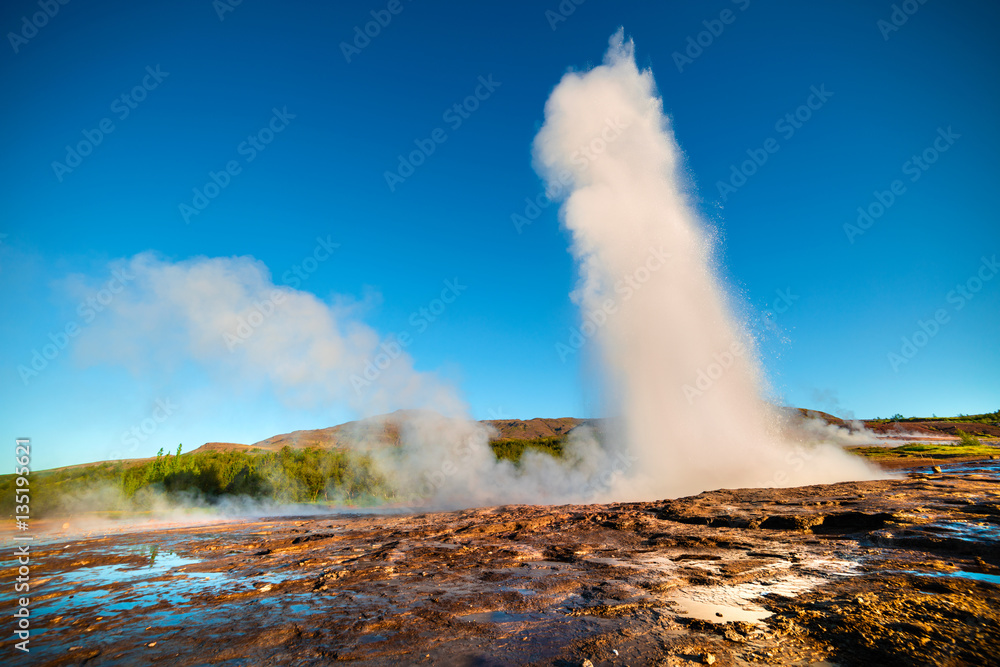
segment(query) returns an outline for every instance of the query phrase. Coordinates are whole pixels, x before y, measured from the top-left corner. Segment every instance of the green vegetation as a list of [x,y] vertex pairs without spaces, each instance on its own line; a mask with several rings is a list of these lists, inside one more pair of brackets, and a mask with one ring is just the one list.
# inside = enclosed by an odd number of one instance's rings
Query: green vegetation
[[548,454],[557,458],[562,457],[567,439],[564,435],[529,439],[506,438],[493,441],[489,444],[498,460],[505,459],[518,464],[525,451],[532,450]]
[[[366,504],[389,500],[402,500],[376,468],[368,456],[352,452],[316,448],[294,449],[286,446],[279,451],[253,450],[212,451],[182,454],[182,446],[172,454],[160,451],[154,459],[142,461],[111,462],[30,473],[30,514],[36,518],[53,514],[88,511],[110,514],[148,511],[164,500],[187,504],[215,504],[225,498],[245,498],[286,503],[346,502],[354,504]],[[544,437],[533,439],[503,439],[490,443],[496,456],[519,464],[524,452],[531,450],[562,457],[566,437]],[[0,513],[13,514],[15,475],[2,475],[0,479]]]
[[[357,505],[388,501],[406,501],[376,469],[370,456],[348,451],[310,447],[303,449],[211,451],[183,454],[180,445],[174,454],[164,454],[162,448],[153,460],[108,462],[30,473],[30,513],[36,518],[51,514],[88,511],[107,513],[149,511],[165,499],[183,504],[212,505],[225,498],[245,498],[283,503],[345,502]],[[977,437],[959,430],[960,444],[910,444],[897,447],[851,447],[850,452],[876,460],[931,458],[987,457],[1000,454],[1000,448],[983,445]],[[520,465],[525,452],[534,451],[562,459],[568,441],[565,435],[530,439],[506,438],[489,443],[497,459]],[[0,480],[0,513],[13,514],[15,475],[1,475]]]
[[[335,450],[306,449],[296,450],[286,447],[279,451],[213,451],[182,455],[180,446],[174,455],[159,453],[155,459],[142,462],[108,463],[32,473],[30,477],[31,516],[39,517],[49,513],[86,510],[105,511],[150,509],[158,497],[184,501],[196,500],[211,504],[224,497],[244,497],[282,502],[342,501],[364,503],[395,498],[394,494],[367,456]],[[0,512],[12,513],[14,501],[14,475],[0,476]]]
[[982,442],[976,437],[960,429],[956,429],[956,432],[959,437],[959,443],[963,446],[981,446]]
[[960,444],[956,445],[942,444],[911,444],[894,447],[859,447],[849,448],[850,452],[873,459],[880,460],[908,458],[924,458],[945,459],[967,457],[987,457],[1000,454],[1000,448],[983,445],[974,438],[977,444]]
[[995,412],[973,415],[959,415],[955,417],[911,417],[907,418],[898,413],[889,418],[876,418],[868,421],[875,423],[904,422],[915,423],[931,421],[944,422],[977,423],[996,426],[1000,426],[1000,410]]

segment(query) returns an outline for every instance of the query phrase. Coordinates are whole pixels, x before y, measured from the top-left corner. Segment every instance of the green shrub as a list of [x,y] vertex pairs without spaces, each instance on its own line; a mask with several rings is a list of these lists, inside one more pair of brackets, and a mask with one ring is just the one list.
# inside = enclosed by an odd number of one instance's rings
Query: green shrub
[[[369,456],[350,452],[312,448],[297,450],[286,447],[278,452],[260,450],[242,451],[212,451],[185,455],[179,446],[175,454],[164,454],[162,450],[150,461],[105,463],[52,471],[32,472],[31,477],[31,497],[32,515],[37,517],[81,507],[91,511],[132,510],[148,510],[157,494],[165,494],[167,498],[198,497],[210,504],[224,497],[240,496],[278,502],[314,502],[345,499],[354,503],[396,498],[386,480],[376,472]],[[0,512],[13,512],[15,475],[0,476]]]
[[982,444],[978,438],[967,432],[957,429],[956,432],[959,437],[959,444],[965,446],[978,446]]
[[493,441],[489,444],[498,460],[508,460],[519,464],[524,452],[530,449],[551,455],[556,458],[562,458],[566,441],[566,436],[553,436],[530,439],[505,438]]

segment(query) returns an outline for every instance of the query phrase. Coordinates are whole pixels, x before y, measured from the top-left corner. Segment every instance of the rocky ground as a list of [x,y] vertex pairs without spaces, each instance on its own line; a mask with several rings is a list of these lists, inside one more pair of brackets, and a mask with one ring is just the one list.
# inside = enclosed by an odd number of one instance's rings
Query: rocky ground
[[[946,467],[942,474],[908,474],[896,480],[778,489],[721,490],[670,501],[592,506],[509,506],[446,513],[300,517],[128,533],[37,546],[32,554],[32,651],[23,664],[321,665],[339,661],[373,665],[663,665],[700,664],[995,665],[1000,647],[1000,482],[995,461]],[[14,578],[10,561],[4,563],[3,580]]]

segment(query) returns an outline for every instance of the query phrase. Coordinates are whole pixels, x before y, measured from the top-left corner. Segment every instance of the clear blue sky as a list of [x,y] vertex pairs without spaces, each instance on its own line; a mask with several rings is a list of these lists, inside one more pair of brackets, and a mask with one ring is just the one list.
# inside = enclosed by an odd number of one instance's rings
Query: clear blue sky
[[[975,283],[983,261],[1000,253],[996,191],[1000,145],[1000,41],[996,37],[1000,6],[992,2],[913,2],[904,24],[889,2],[583,2],[567,17],[552,2],[280,2],[253,0],[232,7],[208,0],[68,3],[46,18],[36,1],[12,0],[0,12],[3,95],[0,237],[0,420],[4,440],[32,436],[37,468],[101,459],[121,445],[122,433],[149,418],[162,389],[114,365],[80,365],[71,343],[25,384],[17,369],[80,313],[65,283],[70,274],[98,284],[108,279],[107,262],[152,250],[169,260],[250,255],[268,266],[277,282],[327,237],[341,246],[299,286],[325,300],[352,297],[367,304],[363,320],[382,333],[407,330],[410,315],[439,295],[443,280],[457,278],[469,287],[410,347],[416,366],[454,380],[477,418],[584,416],[592,412],[578,358],[560,359],[554,348],[579,317],[568,296],[577,276],[553,205],[518,233],[510,217],[542,190],[529,153],[547,96],[566,70],[599,64],[609,37],[620,25],[635,40],[638,63],[653,70],[705,219],[717,228],[720,267],[747,319],[761,332],[760,352],[774,396],[786,403],[863,417],[971,413],[1000,409],[1000,276]],[[353,416],[344,406],[292,411],[263,389],[218,397],[211,377],[187,367],[169,398],[177,407],[135,451],[142,456],[181,442],[189,449],[211,440],[251,442],[288,430],[329,426]],[[241,170],[187,225],[179,207],[231,160]],[[388,184],[385,173],[439,127],[447,137],[404,182]],[[947,319],[903,364],[889,360],[941,308]],[[899,195],[860,235],[848,228],[896,179]],[[103,121],[113,129],[70,172],[65,148],[95,136]],[[261,150],[240,143],[272,122],[273,108],[293,115]],[[734,191],[719,190],[750,152],[768,159]],[[444,113],[478,89],[484,99],[466,118]],[[386,23],[370,41],[354,40],[374,13]],[[811,101],[803,122],[781,120]],[[779,292],[792,295],[765,325]],[[970,300],[951,292],[972,279]],[[928,150],[934,164],[911,162]]]

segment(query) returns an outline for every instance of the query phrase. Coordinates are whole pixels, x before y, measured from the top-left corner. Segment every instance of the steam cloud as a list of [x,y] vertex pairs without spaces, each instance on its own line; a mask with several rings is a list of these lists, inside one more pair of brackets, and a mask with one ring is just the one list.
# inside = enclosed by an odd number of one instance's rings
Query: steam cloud
[[[620,31],[612,37],[603,64],[585,73],[567,73],[546,102],[545,123],[535,139],[536,169],[551,184],[570,183],[560,214],[571,235],[581,277],[574,298],[593,328],[607,382],[605,402],[608,413],[623,416],[618,436],[640,463],[613,493],[618,499],[673,496],[715,488],[820,483],[877,477],[873,469],[830,444],[797,442],[783,432],[780,416],[761,396],[761,375],[754,358],[754,342],[735,323],[711,264],[711,245],[684,188],[681,156],[650,72],[637,69],[632,45]],[[601,136],[609,122],[628,128],[612,142]],[[591,161],[578,159],[589,150],[600,155]]]
[[[313,294],[274,284],[266,266],[252,257],[198,258],[173,263],[146,252],[110,267],[127,278],[127,284],[80,335],[75,354],[85,365],[102,364],[123,365],[149,383],[164,383],[193,363],[207,375],[218,393],[252,384],[272,392],[291,407],[324,407],[348,405],[362,418],[398,410],[384,419],[359,422],[350,440],[356,447],[368,451],[402,497],[418,497],[435,506],[453,507],[505,502],[552,502],[589,495],[608,486],[625,459],[597,449],[589,437],[578,436],[565,463],[539,455],[526,457],[522,472],[508,462],[497,462],[489,445],[490,428],[471,419],[467,407],[452,387],[440,381],[435,374],[416,371],[410,356],[360,320],[356,309],[342,303],[327,303]],[[378,377],[359,385],[366,370],[387,348],[392,350],[391,364],[380,364]],[[400,447],[386,447],[385,422],[398,431]],[[77,297],[92,295],[98,286],[72,282]]]
[[128,284],[82,334],[77,351],[84,363],[121,363],[142,376],[177,371],[188,360],[196,362],[222,385],[268,384],[287,404],[299,407],[318,407],[344,403],[363,415],[403,408],[433,407],[449,414],[462,410],[451,389],[431,375],[414,371],[411,357],[402,350],[379,374],[376,382],[370,382],[356,390],[358,378],[365,378],[365,366],[382,352],[379,334],[360,320],[354,308],[344,303],[331,305],[309,293],[274,284],[266,265],[250,257],[200,258],[171,263],[146,252],[112,267],[128,279]]

